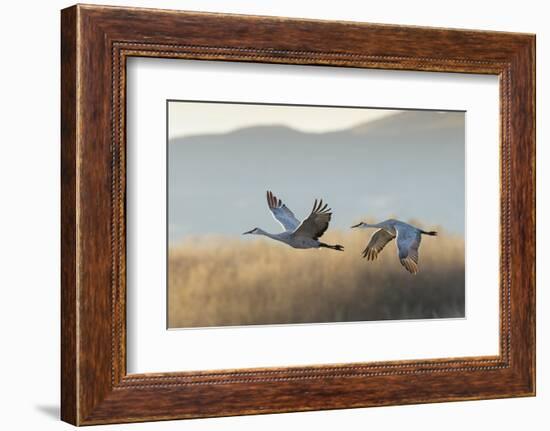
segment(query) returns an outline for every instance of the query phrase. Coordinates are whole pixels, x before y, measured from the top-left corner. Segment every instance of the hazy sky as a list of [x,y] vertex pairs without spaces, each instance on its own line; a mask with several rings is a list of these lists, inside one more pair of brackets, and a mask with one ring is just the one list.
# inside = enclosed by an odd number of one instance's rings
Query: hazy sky
[[413,111],[211,103],[169,102],[168,184],[168,205],[169,239],[171,243],[187,238],[211,234],[236,236],[257,226],[272,232],[280,232],[280,227],[272,217],[266,203],[265,192],[270,189],[287,204],[300,220],[308,214],[315,198],[322,198],[333,208],[332,229],[348,229],[351,224],[361,220],[382,220],[393,217],[406,221],[417,220],[425,227],[436,228],[459,235],[464,234],[465,188],[465,117],[463,112]]
[[394,114],[402,111],[373,109],[347,108],[334,108],[291,106],[247,104],[205,103],[188,102],[184,103],[170,102],[169,117],[170,126],[169,131],[169,138],[181,137],[204,134],[225,133],[246,127],[277,124],[293,128],[304,132],[317,133],[346,129],[355,125]]

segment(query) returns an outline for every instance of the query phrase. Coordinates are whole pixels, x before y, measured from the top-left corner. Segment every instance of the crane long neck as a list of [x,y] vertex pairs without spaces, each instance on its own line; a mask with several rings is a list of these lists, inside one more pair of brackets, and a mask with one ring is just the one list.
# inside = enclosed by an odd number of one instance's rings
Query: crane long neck
[[257,230],[256,234],[259,235],[267,236],[267,237],[278,240],[279,238],[276,234],[272,234],[260,228],[257,228]]
[[365,222],[364,227],[369,228],[387,228],[387,224],[384,222],[380,222],[382,223],[376,223],[372,224],[366,223]]

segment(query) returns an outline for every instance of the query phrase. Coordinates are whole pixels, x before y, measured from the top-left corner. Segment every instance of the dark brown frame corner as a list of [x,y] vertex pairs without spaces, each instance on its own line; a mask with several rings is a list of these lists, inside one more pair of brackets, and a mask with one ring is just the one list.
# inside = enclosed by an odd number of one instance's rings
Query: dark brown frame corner
[[[535,35],[474,31],[185,12],[79,5],[62,10],[61,44],[62,54],[61,134],[62,198],[62,340],[61,419],[76,425],[373,406],[535,395]],[[492,74],[500,76],[501,217],[500,308],[500,352],[498,356],[278,368],[128,375],[126,371],[125,284],[125,95],[126,58],[133,56],[309,65],[327,65],[343,67]]]

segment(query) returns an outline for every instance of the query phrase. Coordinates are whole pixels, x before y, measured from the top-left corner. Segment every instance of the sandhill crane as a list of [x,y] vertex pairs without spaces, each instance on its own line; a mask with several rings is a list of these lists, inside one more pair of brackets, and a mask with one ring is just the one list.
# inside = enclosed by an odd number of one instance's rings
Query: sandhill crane
[[263,235],[289,245],[294,248],[302,249],[317,248],[327,248],[340,251],[343,251],[343,246],[339,245],[330,245],[323,243],[318,240],[324,233],[327,229],[332,216],[331,209],[321,200],[316,199],[310,215],[301,222],[297,219],[292,211],[279,199],[271,192],[267,190],[267,202],[270,210],[275,219],[283,226],[284,232],[273,234],[265,231],[259,228],[255,228],[242,234],[250,234]]
[[437,232],[433,231],[425,231],[407,223],[398,220],[390,219],[376,224],[360,223],[351,227],[354,228],[379,228],[372,236],[367,246],[363,252],[363,257],[369,260],[375,260],[384,247],[392,240],[396,238],[399,259],[404,268],[412,274],[418,273],[418,249],[420,245],[422,233],[423,235],[437,236]]

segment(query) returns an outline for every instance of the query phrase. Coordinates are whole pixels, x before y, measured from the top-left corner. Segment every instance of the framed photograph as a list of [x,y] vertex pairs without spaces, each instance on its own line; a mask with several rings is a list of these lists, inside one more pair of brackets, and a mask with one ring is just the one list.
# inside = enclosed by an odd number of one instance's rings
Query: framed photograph
[[62,287],[62,420],[82,425],[528,396],[535,395],[535,35],[96,6],[78,5],[62,10]]
[[[168,267],[167,328],[217,327],[252,325],[348,322],[465,317],[465,112],[457,112],[291,105],[251,104],[169,100],[168,105]],[[270,187],[288,191],[284,201],[271,191]],[[396,211],[407,221],[389,218]],[[386,246],[396,249],[398,253],[382,252]],[[261,236],[262,242],[241,235]],[[253,227],[262,220],[265,228]],[[371,240],[363,229],[371,229]],[[436,228],[438,219],[446,222]]]

